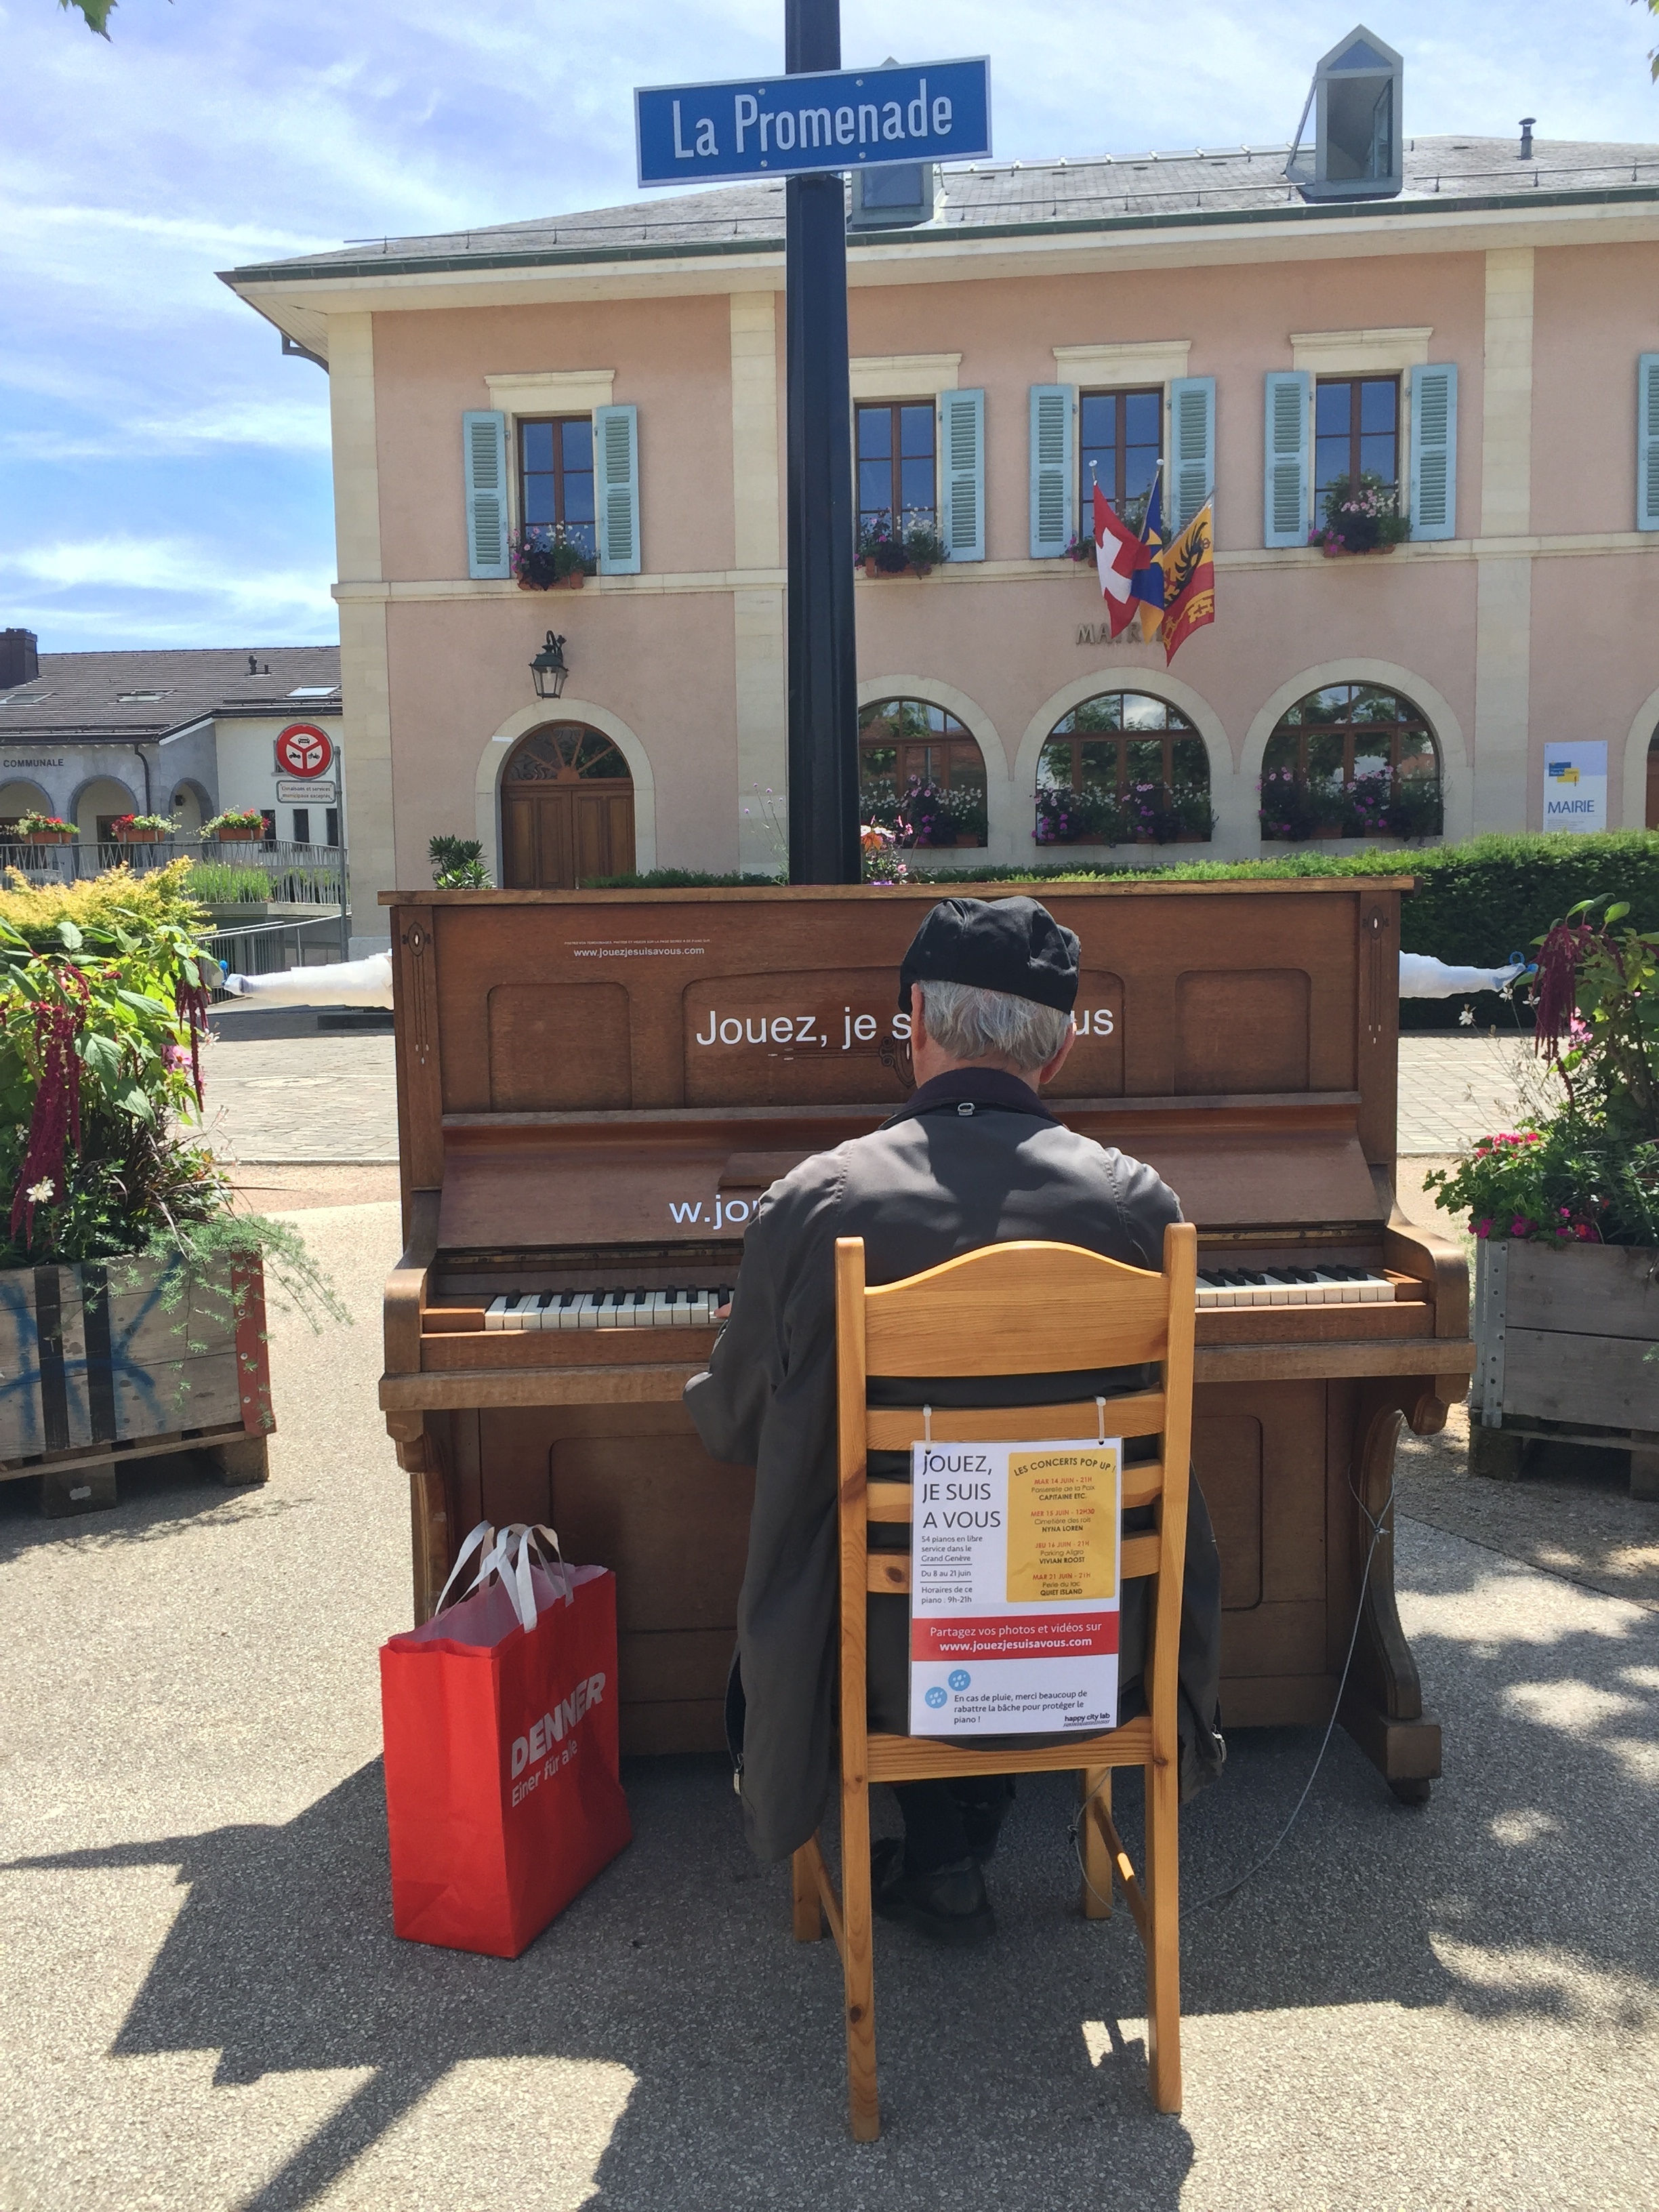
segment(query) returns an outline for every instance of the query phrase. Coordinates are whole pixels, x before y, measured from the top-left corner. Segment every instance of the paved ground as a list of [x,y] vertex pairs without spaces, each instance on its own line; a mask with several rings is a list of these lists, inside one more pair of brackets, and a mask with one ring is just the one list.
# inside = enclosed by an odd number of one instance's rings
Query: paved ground
[[747,1858],[719,1761],[643,1763],[629,1776],[635,1844],[520,1961],[508,1965],[398,1944],[389,1932],[374,1650],[408,1616],[405,1495],[374,1407],[380,1280],[398,1243],[394,1207],[313,1208],[299,1218],[358,1316],[356,1328],[317,1340],[291,1316],[272,1329],[278,1432],[267,1490],[230,1493],[179,1473],[136,1474],[118,1511],[76,1524],[37,1520],[20,1484],[0,1492],[0,1693],[8,1721],[0,1745],[0,2207],[6,2212],[444,2212],[611,2206],[619,2212],[865,2212],[902,2202],[921,2212],[1044,2212],[1091,2202],[1194,2212],[1649,2212],[1658,2199],[1659,1917],[1652,1842],[1659,1771],[1659,1589],[1623,1556],[1659,1547],[1659,1509],[1607,1497],[1534,1565],[1556,1512],[1543,1485],[1474,1485],[1444,1447],[1416,1446],[1402,1474],[1401,1610],[1447,1735],[1447,1776],[1425,1810],[1401,1808],[1340,1736],[1285,1849],[1227,1907],[1202,1909],[1270,1843],[1304,1782],[1316,1742],[1302,1730],[1237,1735],[1225,1778],[1183,1820],[1186,2111],[1161,2119],[1147,2110],[1137,1944],[1126,1917],[1090,1926],[1075,1913],[1063,1783],[1024,1784],[995,1881],[1004,1932],[986,1953],[944,1959],[884,1932],[877,1980],[886,2133],[873,2148],[846,2138],[834,1952],[788,1941],[787,1880]]
[[[386,1163],[398,1158],[392,1039],[390,1035],[251,1034],[232,1017],[224,1019],[205,1063],[209,1123],[222,1152],[238,1163]],[[1539,1071],[1528,1045],[1485,1037],[1420,1034],[1401,1038],[1400,1050],[1399,1150],[1405,1155],[1454,1153],[1483,1133],[1511,1124]]]
[[1402,1156],[1456,1153],[1480,1135],[1514,1126],[1516,1116],[1532,1097],[1543,1096],[1544,1067],[1534,1056],[1530,1038],[1420,1034],[1401,1036],[1399,1049],[1398,1150]]

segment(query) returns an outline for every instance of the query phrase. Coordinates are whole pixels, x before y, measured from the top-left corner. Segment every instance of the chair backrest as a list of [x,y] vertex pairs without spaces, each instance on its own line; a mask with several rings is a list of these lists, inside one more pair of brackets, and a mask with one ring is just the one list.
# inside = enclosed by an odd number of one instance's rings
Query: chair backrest
[[1122,1506],[1158,1505],[1154,1530],[1122,1540],[1121,1577],[1170,1577],[1174,1602],[1157,1603],[1146,1657],[1146,1686],[1156,1754],[1176,1758],[1176,1692],[1191,1436],[1197,1231],[1184,1222],[1166,1228],[1161,1273],[1132,1267],[1078,1247],[1033,1240],[988,1246],[896,1283],[867,1287],[862,1239],[838,1239],[836,1255],[843,1668],[864,1650],[866,1594],[909,1589],[908,1561],[896,1553],[869,1553],[867,1522],[910,1521],[910,1484],[868,1480],[868,1452],[908,1450],[915,1443],[1073,1439],[1097,1435],[1100,1414],[1095,1400],[972,1410],[872,1407],[866,1401],[870,1377],[996,1377],[1149,1365],[1161,1368],[1161,1388],[1106,1400],[1105,1433],[1159,1439],[1158,1459],[1122,1469]]

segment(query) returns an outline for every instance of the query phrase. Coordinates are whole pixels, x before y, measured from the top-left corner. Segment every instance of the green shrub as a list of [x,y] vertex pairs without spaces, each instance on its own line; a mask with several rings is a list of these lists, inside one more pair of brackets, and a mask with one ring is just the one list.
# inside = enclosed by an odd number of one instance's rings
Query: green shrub
[[761,873],[725,873],[672,868],[663,868],[644,872],[629,872],[580,880],[580,889],[654,890],[690,888],[746,888],[773,887],[787,880],[783,876]]
[[236,867],[224,863],[193,863],[184,881],[188,895],[210,906],[268,902],[270,892],[270,882],[264,870]]
[[482,841],[464,839],[452,836],[434,836],[428,843],[435,889],[480,889],[491,887],[489,874],[483,858]]

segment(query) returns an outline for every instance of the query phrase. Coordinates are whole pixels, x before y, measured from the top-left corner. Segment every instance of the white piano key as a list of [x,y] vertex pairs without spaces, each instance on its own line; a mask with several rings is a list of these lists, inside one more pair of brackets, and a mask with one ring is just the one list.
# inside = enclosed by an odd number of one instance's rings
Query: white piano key
[[580,1294],[575,1307],[575,1327],[580,1330],[591,1330],[597,1328],[599,1303],[597,1293],[590,1291]]
[[485,1314],[485,1328],[487,1331],[499,1331],[506,1326],[505,1317],[508,1308],[508,1299],[505,1295],[497,1297],[489,1303]]

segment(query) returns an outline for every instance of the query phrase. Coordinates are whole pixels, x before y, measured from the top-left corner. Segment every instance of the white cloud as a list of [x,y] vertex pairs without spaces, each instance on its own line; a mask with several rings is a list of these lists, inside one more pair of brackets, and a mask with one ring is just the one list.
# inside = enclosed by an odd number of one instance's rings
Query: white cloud
[[131,593],[184,595],[249,615],[302,609],[313,615],[326,610],[332,620],[331,571],[325,568],[251,569],[228,563],[222,549],[186,540],[112,532],[103,537],[73,539],[0,554],[0,571],[58,593],[93,588]]

